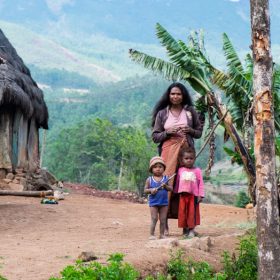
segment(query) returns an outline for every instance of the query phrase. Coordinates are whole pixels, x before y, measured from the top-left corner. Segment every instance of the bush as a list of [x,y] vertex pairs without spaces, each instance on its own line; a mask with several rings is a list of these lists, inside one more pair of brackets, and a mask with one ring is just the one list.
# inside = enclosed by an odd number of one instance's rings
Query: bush
[[246,205],[250,202],[250,198],[248,196],[245,192],[246,191],[239,191],[237,197],[235,205],[236,207],[245,208]]
[[68,266],[60,273],[62,277],[53,277],[48,280],[84,280],[88,279],[95,280],[105,279],[120,280],[136,280],[139,276],[139,272],[134,269],[131,265],[127,263],[123,263],[123,254],[117,253],[110,255],[108,261],[108,265],[103,265],[97,262],[92,262],[87,265],[83,264],[81,261],[77,261],[75,266]]
[[237,258],[234,254],[230,257],[228,252],[225,252],[223,258],[224,270],[224,274],[228,277],[225,279],[246,280],[248,279],[253,280],[257,279],[257,257],[258,253],[257,246],[256,233],[251,233],[241,239],[240,244],[238,249],[239,253]]
[[170,279],[183,280],[187,279],[192,280],[217,279],[222,280],[226,278],[221,278],[220,275],[215,275],[213,269],[208,263],[204,262],[195,262],[191,260],[187,261],[183,260],[183,258],[184,254],[182,250],[178,250],[175,254],[171,255],[171,258],[169,262],[168,261],[167,270],[168,274],[166,279]]

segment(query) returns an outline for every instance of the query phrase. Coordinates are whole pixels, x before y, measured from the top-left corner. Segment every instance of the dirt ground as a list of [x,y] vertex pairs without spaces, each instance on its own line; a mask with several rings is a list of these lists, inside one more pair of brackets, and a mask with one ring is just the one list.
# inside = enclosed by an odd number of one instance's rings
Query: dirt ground
[[182,240],[181,231],[177,227],[177,220],[170,220],[170,237],[163,240],[148,241],[150,220],[149,207],[145,204],[134,203],[127,201],[104,198],[72,192],[57,205],[40,204],[40,198],[35,198],[4,196],[0,196],[0,219],[1,223],[0,234],[0,274],[10,280],[45,280],[52,276],[58,276],[60,271],[67,265],[73,264],[82,251],[93,251],[100,262],[104,263],[109,255],[114,252],[121,252],[125,254],[125,260],[131,263],[144,275],[151,272],[163,270],[170,253],[170,248],[176,249],[181,248],[185,249],[187,255],[196,260],[204,260],[210,262],[216,269],[220,268],[221,253],[225,250],[233,251],[237,245],[239,235],[246,231],[241,228],[252,218],[252,211],[228,206],[203,204],[201,206],[202,225],[196,228],[200,238],[192,240]]

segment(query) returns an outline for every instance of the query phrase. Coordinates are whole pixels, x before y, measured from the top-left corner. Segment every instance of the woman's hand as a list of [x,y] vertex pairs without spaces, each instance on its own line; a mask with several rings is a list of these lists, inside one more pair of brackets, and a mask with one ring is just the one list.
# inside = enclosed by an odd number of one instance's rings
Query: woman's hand
[[199,196],[197,198],[197,202],[199,203],[203,201],[203,197]]
[[167,135],[169,135],[176,134],[178,130],[178,127],[173,127],[166,130]]
[[187,134],[191,134],[193,132],[193,128],[189,127],[185,126],[187,127],[184,127],[180,128],[180,132],[186,136]]

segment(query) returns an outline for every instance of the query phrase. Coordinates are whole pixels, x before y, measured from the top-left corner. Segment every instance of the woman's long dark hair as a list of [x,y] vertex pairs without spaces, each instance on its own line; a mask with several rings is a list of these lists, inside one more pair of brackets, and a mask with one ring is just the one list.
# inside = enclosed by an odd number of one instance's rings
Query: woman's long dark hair
[[154,108],[152,114],[152,127],[154,126],[157,113],[161,110],[165,108],[169,105],[171,104],[169,96],[172,89],[172,88],[177,87],[181,90],[183,96],[182,105],[188,105],[193,106],[193,102],[188,90],[187,89],[183,84],[178,82],[175,82],[170,85],[157,103]]

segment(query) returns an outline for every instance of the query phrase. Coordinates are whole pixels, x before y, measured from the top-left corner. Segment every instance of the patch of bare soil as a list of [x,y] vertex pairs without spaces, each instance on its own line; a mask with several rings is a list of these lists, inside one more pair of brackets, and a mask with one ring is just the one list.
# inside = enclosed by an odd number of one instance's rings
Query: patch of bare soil
[[181,236],[181,230],[177,228],[177,220],[170,220],[170,237],[163,240],[148,241],[150,217],[148,205],[104,197],[97,197],[85,186],[78,185],[75,191],[75,184],[71,188],[67,185],[70,190],[70,194],[56,205],[40,204],[40,198],[0,196],[0,220],[1,224],[0,233],[0,274],[11,280],[44,280],[59,273],[66,265],[73,264],[82,251],[93,251],[100,262],[104,263],[110,253],[121,252],[125,254],[125,260],[133,264],[144,275],[157,271],[163,271],[169,256],[170,249],[183,248],[188,256],[196,260],[203,260],[209,262],[218,270],[221,266],[221,253],[225,250],[233,251],[236,247],[238,242],[238,236],[245,232],[237,226],[248,222],[252,215],[251,211],[228,206],[201,204],[202,225],[196,228],[200,236],[191,240],[183,240]]

